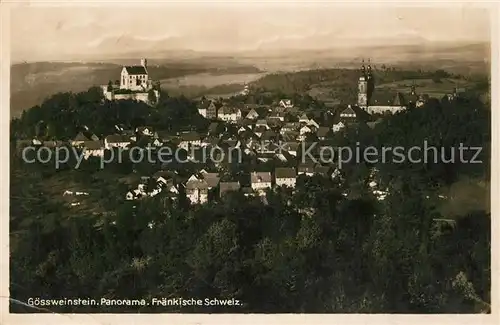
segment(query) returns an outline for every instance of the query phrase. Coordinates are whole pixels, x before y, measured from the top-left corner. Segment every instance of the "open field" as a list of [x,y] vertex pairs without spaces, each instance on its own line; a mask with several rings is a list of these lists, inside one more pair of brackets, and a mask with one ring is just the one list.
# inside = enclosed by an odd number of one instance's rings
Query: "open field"
[[233,74],[228,74],[216,75],[209,73],[202,73],[196,74],[183,76],[176,78],[165,79],[161,80],[161,84],[166,88],[188,86],[202,86],[210,88],[221,85],[230,84],[243,84],[251,82],[256,80],[265,75],[265,73]]
[[407,79],[399,81],[381,84],[376,86],[376,89],[393,92],[408,93],[412,84],[415,84],[416,90],[419,93],[423,93],[436,98],[440,98],[449,93],[452,93],[455,86],[459,92],[471,87],[475,86],[476,82],[455,78],[442,78],[440,82],[436,82],[431,79]]

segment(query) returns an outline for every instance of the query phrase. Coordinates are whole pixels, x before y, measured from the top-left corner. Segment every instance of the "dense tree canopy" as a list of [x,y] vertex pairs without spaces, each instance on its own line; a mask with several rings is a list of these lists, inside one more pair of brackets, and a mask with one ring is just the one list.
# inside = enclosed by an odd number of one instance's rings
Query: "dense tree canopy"
[[[397,313],[488,312],[490,299],[490,214],[486,209],[466,210],[456,215],[441,215],[438,192],[465,178],[484,181],[489,180],[490,112],[479,100],[468,98],[452,102],[431,101],[423,107],[387,117],[373,129],[360,127],[335,140],[338,144],[370,146],[421,146],[423,142],[449,149],[459,145],[483,147],[481,164],[445,164],[441,162],[422,164],[368,163],[348,164],[343,171],[345,183],[321,177],[299,177],[296,190],[279,189],[267,192],[267,204],[259,197],[246,197],[241,193],[230,193],[222,200],[195,207],[154,197],[132,202],[123,200],[124,189],[117,180],[131,169],[101,171],[91,166],[78,170],[55,170],[22,164],[14,153],[11,157],[10,229],[11,233],[10,289],[12,298],[25,301],[30,297],[63,298],[77,297],[147,299],[158,298],[235,298],[242,302],[242,306],[186,306],[99,306],[100,312],[316,312]],[[197,114],[195,105],[187,98],[163,95],[155,108],[131,101],[117,102],[102,101],[95,88],[80,94],[63,93],[55,95],[12,122],[12,138],[34,137],[39,121],[45,121],[47,135],[56,139],[72,139],[80,125],[89,125],[97,135],[112,133],[115,123],[131,127],[146,125],[172,131],[187,127],[201,130],[207,128],[207,121]],[[50,192],[55,180],[84,185],[94,198],[89,209],[75,209],[59,203]],[[374,177],[380,189],[388,192],[384,200],[379,200],[366,184]],[[50,307],[57,312],[95,312],[97,307]]]

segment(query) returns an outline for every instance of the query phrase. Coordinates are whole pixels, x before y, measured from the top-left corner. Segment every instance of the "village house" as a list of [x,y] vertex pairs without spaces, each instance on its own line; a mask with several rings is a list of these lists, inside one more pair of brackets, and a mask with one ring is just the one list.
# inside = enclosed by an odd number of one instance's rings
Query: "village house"
[[186,190],[186,196],[192,204],[205,204],[208,200],[208,186],[207,182],[203,180],[193,179],[190,178],[185,186]]
[[305,125],[304,126],[300,128],[299,133],[301,135],[305,135],[305,134],[313,132],[313,128],[311,126]]
[[264,127],[266,129],[270,129],[269,125],[268,124],[267,120],[263,119],[259,119],[261,120],[257,120],[255,124],[255,128]]
[[335,133],[340,131],[341,130],[345,127],[345,124],[341,121],[337,122],[339,123],[334,123],[332,127],[332,131]]
[[246,114],[246,119],[248,119],[253,120],[259,118],[259,115],[257,111],[253,108],[248,112],[247,116]]
[[275,182],[276,186],[285,186],[289,187],[294,188],[296,183],[296,173],[295,168],[281,167],[279,167],[275,169]]
[[229,192],[232,192],[239,191],[241,186],[239,182],[220,182],[220,188],[219,195],[222,199],[223,196]]
[[309,119],[308,123],[307,121],[307,126],[314,127],[315,129],[319,128],[319,124],[313,119]]
[[235,122],[241,119],[241,109],[230,106],[224,105],[220,108],[219,109],[218,114],[218,118],[226,122]]
[[304,175],[310,177],[314,175],[315,166],[311,163],[303,163],[298,165],[298,175]]
[[217,104],[213,101],[212,100],[206,109],[206,118],[209,119],[217,119],[218,115],[218,109]]
[[195,131],[188,131],[190,132],[185,132],[180,135],[180,140],[179,147],[185,150],[189,150],[189,148],[193,146],[198,147],[196,146],[201,146],[201,139],[199,134]]
[[207,118],[207,114],[208,108],[212,102],[212,101],[205,99],[203,99],[203,100],[199,102],[198,107],[198,113],[202,116],[206,118]]
[[295,122],[288,122],[283,125],[280,130],[280,134],[282,134],[283,136],[284,133],[292,131],[296,131],[300,128],[300,124]]
[[291,108],[295,105],[293,105],[291,100],[289,99],[282,99],[281,101],[280,99],[279,106],[280,106],[284,108]]
[[199,172],[202,174],[203,180],[207,183],[209,191],[210,190],[215,188],[219,185],[220,179],[219,174],[217,173],[210,173],[203,170],[203,171]]
[[135,130],[138,135],[151,136],[153,136],[154,135],[153,128],[148,126],[140,126],[142,127],[137,127],[136,130]]
[[286,113],[282,112],[276,112],[274,113],[273,113],[268,116],[268,120],[275,120],[284,121],[286,116]]
[[299,118],[299,123],[303,123],[308,124],[309,122],[309,118],[306,113],[303,113]]
[[79,132],[71,142],[71,145],[75,147],[78,147],[83,145],[85,141],[89,141],[91,140],[82,133],[84,132]]
[[93,157],[100,157],[104,156],[104,146],[102,141],[96,141],[88,140],[90,141],[85,141],[82,145],[84,158],[87,159],[92,156]]
[[340,117],[349,119],[356,118],[356,116],[357,116],[355,112],[352,108],[351,105],[348,105],[348,107],[340,113]]
[[104,144],[105,148],[109,150],[110,149],[114,147],[121,148],[125,148],[130,145],[131,141],[130,137],[122,135],[114,134],[115,135],[110,135],[106,136],[104,140]]
[[251,188],[255,191],[261,191],[266,189],[267,188],[271,188],[272,184],[271,183],[272,180],[271,173],[267,172],[252,172],[250,176],[251,176]]
[[314,170],[314,174],[319,175],[325,177],[330,177],[331,175],[331,167],[327,166],[322,166],[318,164],[318,165],[315,166]]

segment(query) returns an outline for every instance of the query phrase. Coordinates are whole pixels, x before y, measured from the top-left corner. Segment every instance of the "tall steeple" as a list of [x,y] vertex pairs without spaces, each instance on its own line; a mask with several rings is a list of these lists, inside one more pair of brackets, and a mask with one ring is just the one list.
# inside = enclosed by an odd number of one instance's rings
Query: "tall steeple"
[[412,86],[411,84],[410,95],[412,96],[416,96],[416,89],[415,82],[414,80]]
[[364,58],[362,61],[361,72],[361,74],[358,81],[358,103],[357,103],[359,107],[366,107],[368,103],[368,84],[365,65],[364,64]]

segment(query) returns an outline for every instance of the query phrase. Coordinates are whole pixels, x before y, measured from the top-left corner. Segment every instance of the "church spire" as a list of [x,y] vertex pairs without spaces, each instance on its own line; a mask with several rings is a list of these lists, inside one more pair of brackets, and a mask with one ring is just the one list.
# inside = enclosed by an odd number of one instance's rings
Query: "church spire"
[[413,96],[416,95],[416,89],[415,82],[414,80],[411,86],[410,94]]
[[370,63],[370,59],[368,59],[367,75],[367,76],[370,80],[372,77],[372,68]]

